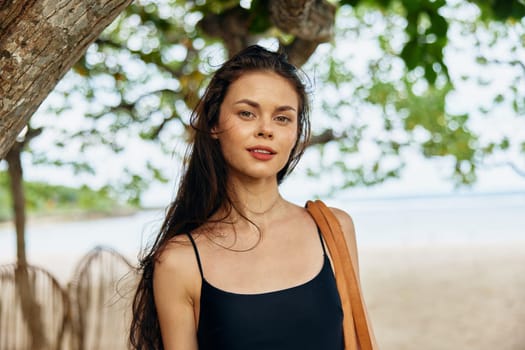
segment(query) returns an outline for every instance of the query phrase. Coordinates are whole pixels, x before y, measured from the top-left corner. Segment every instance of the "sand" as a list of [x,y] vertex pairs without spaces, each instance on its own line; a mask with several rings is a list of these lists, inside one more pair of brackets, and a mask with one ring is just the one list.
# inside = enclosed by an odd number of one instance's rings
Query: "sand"
[[[447,350],[451,349],[470,350],[525,350],[525,241],[512,243],[477,244],[442,244],[411,246],[389,245],[369,245],[360,247],[360,265],[363,290],[380,349],[385,350]],[[78,259],[75,255],[66,253],[50,256],[38,255],[31,257],[31,262],[44,267],[52,272],[62,284],[67,282]],[[131,254],[125,254],[132,260]]]
[[479,245],[446,245],[362,247],[360,251],[361,278],[366,301],[380,348],[386,350],[408,350],[412,349],[439,350],[457,349],[466,350],[496,349],[501,350],[525,350],[525,241],[513,244],[503,243]]

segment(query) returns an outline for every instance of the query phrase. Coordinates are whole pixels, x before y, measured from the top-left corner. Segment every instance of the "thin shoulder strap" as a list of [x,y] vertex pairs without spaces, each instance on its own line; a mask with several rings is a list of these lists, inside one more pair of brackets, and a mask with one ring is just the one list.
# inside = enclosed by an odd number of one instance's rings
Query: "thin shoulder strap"
[[195,242],[191,234],[187,233],[187,235],[194,249],[198,265],[202,280],[203,279],[204,279],[202,266],[198,250]]
[[[316,223],[317,232],[319,237],[323,252],[324,256],[328,256],[327,255],[324,242],[322,233],[320,228],[315,219],[314,218],[315,225]],[[306,208],[306,205],[305,206]]]
[[317,226],[317,230],[321,244],[323,251],[324,256],[328,256],[327,255],[324,242],[322,236],[321,230],[320,230],[319,226],[315,225]]

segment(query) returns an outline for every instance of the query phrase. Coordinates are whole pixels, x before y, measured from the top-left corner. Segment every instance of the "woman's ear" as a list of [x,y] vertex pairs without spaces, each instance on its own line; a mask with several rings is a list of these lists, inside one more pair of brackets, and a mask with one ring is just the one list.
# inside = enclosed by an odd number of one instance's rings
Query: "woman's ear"
[[217,126],[213,126],[211,129],[211,137],[214,139],[218,139],[219,130],[218,130]]

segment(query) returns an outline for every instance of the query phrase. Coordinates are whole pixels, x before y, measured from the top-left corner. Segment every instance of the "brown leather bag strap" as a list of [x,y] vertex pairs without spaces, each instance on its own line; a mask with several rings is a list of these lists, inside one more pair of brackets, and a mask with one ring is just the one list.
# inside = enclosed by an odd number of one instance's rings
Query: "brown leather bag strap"
[[345,350],[374,350],[374,344],[368,322],[366,312],[356,268],[354,264],[347,245],[344,234],[339,222],[331,210],[321,201],[318,200],[314,202],[308,201],[306,207],[308,211],[315,221],[320,229],[329,251],[334,267],[336,277],[336,281],[342,304],[344,315],[343,324],[345,344]]
[[315,221],[321,232],[328,248],[334,267],[336,278],[336,282],[342,305],[343,313],[343,326],[345,350],[357,350],[357,340],[356,338],[354,320],[352,316],[352,310],[350,298],[348,296],[350,295],[349,288],[349,281],[347,281],[347,276],[342,272],[344,269],[343,264],[343,260],[338,249],[336,249],[337,245],[334,235],[331,234],[330,225],[322,212],[320,207],[313,202],[308,201],[306,207],[308,211]]

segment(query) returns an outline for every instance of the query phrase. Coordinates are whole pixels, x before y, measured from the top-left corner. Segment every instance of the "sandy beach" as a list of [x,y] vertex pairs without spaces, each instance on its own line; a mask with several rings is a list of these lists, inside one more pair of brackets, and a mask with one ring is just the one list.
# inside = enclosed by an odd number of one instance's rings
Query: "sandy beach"
[[510,244],[406,246],[363,247],[360,254],[361,278],[366,300],[380,348],[386,350],[447,350],[451,349],[472,350],[496,349],[501,350],[525,350],[525,242]]
[[[363,289],[380,349],[385,350],[450,350],[454,349],[469,350],[525,350],[525,246],[525,242],[469,245],[465,244],[403,245],[364,246],[360,248],[360,266]],[[46,268],[56,276],[61,283],[66,283],[77,261],[74,255],[63,254],[51,256],[41,255],[32,257],[33,263]]]
[[[359,244],[361,276],[365,297],[380,349],[389,350],[525,350],[525,265],[524,198],[520,196],[498,199],[492,198],[443,199],[360,202],[350,209],[356,224]],[[158,210],[127,217],[62,223],[58,224],[44,223],[29,227],[28,242],[28,255],[30,262],[49,270],[63,286],[68,283],[78,262],[93,247],[100,244],[113,247],[132,262],[136,261],[137,252],[150,236],[162,215]],[[0,234],[0,264],[14,262],[14,234],[4,229]]]

